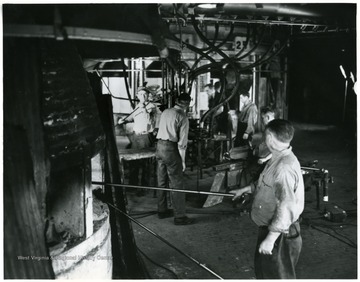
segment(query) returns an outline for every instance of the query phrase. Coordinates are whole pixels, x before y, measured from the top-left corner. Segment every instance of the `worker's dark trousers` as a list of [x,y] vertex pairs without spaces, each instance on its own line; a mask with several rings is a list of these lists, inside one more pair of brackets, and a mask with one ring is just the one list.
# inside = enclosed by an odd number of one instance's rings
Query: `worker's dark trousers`
[[261,242],[265,239],[268,233],[268,227],[259,227],[258,240],[255,253],[255,274],[257,279],[296,279],[295,268],[301,251],[302,243],[302,239],[300,233],[300,224],[297,222],[290,227],[289,234],[281,234],[276,241],[271,255],[260,254],[258,250]]
[[247,127],[247,123],[242,122],[238,122],[237,129],[237,130],[236,136],[234,142],[234,147],[238,147],[242,146],[249,145],[250,142],[251,144],[252,138],[252,133],[249,134],[248,139],[243,139],[243,136],[245,132]]
[[[166,141],[162,140],[158,140],[156,152],[156,155],[158,166],[157,174],[158,184],[159,187],[166,187],[169,179],[169,187],[176,189],[183,189],[183,180],[182,161],[178,149],[178,144],[174,142]],[[185,197],[185,193],[177,192],[171,192],[173,208],[174,208],[174,217],[177,218],[186,216]],[[167,206],[166,191],[157,191],[158,203],[158,212],[164,212],[167,210]]]
[[[150,163],[146,160],[133,160],[130,162],[129,177],[129,184],[134,185],[143,185],[148,186],[150,183]],[[141,149],[150,148],[154,146],[154,144],[151,140],[152,133],[147,134],[139,135],[133,134],[131,139],[132,143],[131,149]]]

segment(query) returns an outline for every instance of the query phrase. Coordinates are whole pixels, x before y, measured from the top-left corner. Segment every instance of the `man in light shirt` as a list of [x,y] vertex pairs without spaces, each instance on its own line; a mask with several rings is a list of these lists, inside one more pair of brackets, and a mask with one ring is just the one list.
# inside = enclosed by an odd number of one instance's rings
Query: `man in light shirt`
[[157,131],[158,124],[159,118],[158,118],[161,113],[157,106],[153,102],[149,101],[149,91],[144,87],[140,87],[138,90],[137,97],[139,100],[139,102],[131,114],[119,120],[118,124],[130,123],[133,122],[133,140],[132,148],[140,149],[146,147],[150,147],[154,145],[151,136],[148,134],[153,134],[154,130]]
[[299,161],[293,153],[290,144],[294,133],[294,129],[290,122],[280,119],[275,119],[267,124],[265,131],[265,141],[267,146],[272,154],[271,158],[267,163],[257,182],[242,188],[230,191],[234,196],[233,201],[245,193],[254,193],[254,198],[251,209],[251,219],[258,227],[258,239],[255,254],[255,274],[257,279],[296,279],[295,269],[300,253],[302,245],[302,239],[300,233],[300,229],[299,218],[304,208],[304,184]]
[[[161,113],[157,106],[153,102],[149,101],[149,90],[144,87],[139,87],[137,94],[139,102],[131,114],[119,120],[117,124],[121,124],[133,122],[133,132],[129,138],[131,141],[131,149],[143,149],[153,147],[155,138],[153,133],[156,132],[158,127],[159,117]],[[149,168],[146,162],[142,160],[131,161],[130,170],[130,176],[129,183],[133,185],[149,185]],[[139,174],[142,177],[139,184]],[[140,191],[138,195],[142,195]]]
[[[189,106],[191,99],[190,95],[183,93],[176,99],[176,105],[172,108],[164,110],[161,116],[159,126],[157,137],[158,140],[156,154],[158,165],[158,187],[166,187],[169,179],[169,188],[178,189],[184,189],[183,173],[186,167],[185,162],[185,155],[188,141],[189,121],[185,112]],[[186,216],[186,210],[185,193],[177,192],[171,192],[172,202],[174,209],[174,225],[185,225],[190,224],[194,221]],[[158,191],[158,217],[161,219],[172,216],[172,212],[167,207],[166,191]]]
[[237,147],[251,144],[252,136],[255,132],[255,127],[257,120],[257,108],[255,104],[250,100],[250,95],[248,92],[240,93],[240,100],[243,104],[241,111],[238,116],[238,120],[236,136],[234,142],[234,147]]

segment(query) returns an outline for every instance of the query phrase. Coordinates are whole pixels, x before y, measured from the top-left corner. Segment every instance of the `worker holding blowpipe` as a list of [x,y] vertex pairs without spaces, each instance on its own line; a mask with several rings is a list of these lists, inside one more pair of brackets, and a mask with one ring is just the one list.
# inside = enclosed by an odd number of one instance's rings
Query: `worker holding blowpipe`
[[[133,132],[129,138],[131,141],[131,149],[142,149],[154,147],[155,143],[155,136],[157,132],[159,120],[161,113],[156,104],[150,101],[149,102],[150,91],[145,87],[141,87],[138,89],[137,96],[139,102],[131,114],[119,120],[117,124],[122,124],[132,122],[134,123]],[[148,167],[145,161],[135,160],[131,161],[130,170],[130,176],[129,183],[133,185],[149,185]],[[142,177],[139,184],[139,174]],[[139,194],[143,194],[141,191]]]
[[255,253],[255,274],[257,279],[292,279],[296,278],[295,269],[300,253],[302,245],[302,239],[300,233],[300,229],[299,218],[304,208],[304,184],[299,161],[293,153],[290,144],[294,134],[294,129],[290,122],[280,119],[275,119],[268,123],[265,129],[265,141],[267,146],[272,154],[271,158],[267,163],[259,178],[256,183],[234,190],[230,191],[234,196],[233,201],[239,198],[245,193],[250,193],[254,195],[251,211],[251,218],[258,227],[258,240]]

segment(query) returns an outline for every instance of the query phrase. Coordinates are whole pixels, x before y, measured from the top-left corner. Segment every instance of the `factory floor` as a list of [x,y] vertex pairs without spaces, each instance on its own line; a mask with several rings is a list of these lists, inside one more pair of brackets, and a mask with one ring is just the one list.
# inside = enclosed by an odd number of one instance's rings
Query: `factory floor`
[[[141,224],[159,236],[155,236],[134,222],[133,229],[136,243],[151,279],[216,279],[220,277],[224,279],[255,279],[253,261],[257,229],[245,209],[241,205],[234,206],[230,198],[225,197],[222,203],[209,208],[201,208],[207,196],[195,194],[187,194],[187,215],[195,219],[195,224],[183,226],[174,225],[173,218],[159,219],[156,213],[157,200],[153,191],[148,190],[141,196],[137,191],[127,190],[129,213]],[[303,161],[318,160],[317,168],[326,168],[334,179],[334,183],[329,185],[329,199],[327,203],[322,202],[318,209],[315,186],[306,192],[306,201],[301,223],[303,243],[303,248],[296,270],[298,279],[357,279],[357,163],[356,136],[334,127],[296,124],[296,134],[292,144],[294,153]],[[199,180],[196,168],[186,170],[185,189],[209,191],[214,179],[215,171],[210,167],[203,170],[203,178]],[[324,210],[334,210],[334,205],[346,211],[347,217],[343,222],[333,222],[323,217]]]

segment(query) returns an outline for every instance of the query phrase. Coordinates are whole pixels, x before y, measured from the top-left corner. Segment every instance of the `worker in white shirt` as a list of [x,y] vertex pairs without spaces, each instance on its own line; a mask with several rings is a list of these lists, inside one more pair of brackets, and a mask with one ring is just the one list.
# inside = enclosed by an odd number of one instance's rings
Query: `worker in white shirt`
[[[161,113],[157,106],[152,102],[149,101],[149,90],[143,86],[138,89],[137,96],[139,102],[131,114],[119,120],[117,124],[122,124],[132,122],[134,123],[133,128],[133,133],[130,138],[131,142],[131,149],[142,149],[154,147],[155,135],[157,131],[159,119],[158,117]],[[132,161],[130,168],[130,184],[135,185],[139,185],[139,174],[141,177],[141,185],[148,185],[150,177],[147,172],[146,162],[139,160]],[[142,169],[141,173],[138,172]]]

